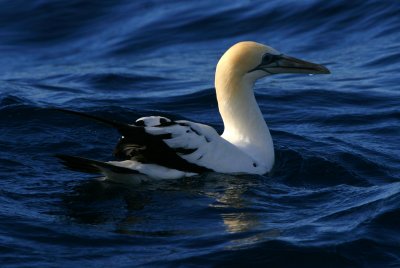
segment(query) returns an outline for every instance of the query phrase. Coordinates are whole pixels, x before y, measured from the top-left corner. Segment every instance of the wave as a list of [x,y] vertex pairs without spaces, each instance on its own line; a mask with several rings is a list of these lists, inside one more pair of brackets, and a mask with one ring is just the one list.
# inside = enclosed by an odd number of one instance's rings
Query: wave
[[[365,36],[369,35],[373,38],[380,38],[384,35],[393,35],[393,30],[400,26],[396,11],[399,7],[397,1],[339,1],[331,2],[309,1],[302,2],[286,1],[267,3],[260,1],[251,4],[242,2],[228,5],[216,4],[212,1],[203,1],[194,8],[191,3],[166,2],[162,3],[134,3],[125,1],[105,2],[87,2],[79,0],[69,1],[37,1],[26,3],[22,0],[5,3],[0,15],[0,22],[6,26],[2,31],[2,44],[22,46],[66,46],[73,53],[83,55],[95,50],[104,54],[119,55],[133,54],[179,44],[183,42],[190,43],[202,42],[206,39],[210,42],[244,39],[251,34],[260,33],[263,39],[277,40],[276,35],[283,40],[288,36],[300,38],[305,35],[315,36],[315,42],[308,50],[317,50],[340,44],[321,37],[325,35],[341,37],[347,36],[356,31],[363,31]],[[364,14],[371,14],[367,18]],[[304,48],[298,47],[299,51]]]

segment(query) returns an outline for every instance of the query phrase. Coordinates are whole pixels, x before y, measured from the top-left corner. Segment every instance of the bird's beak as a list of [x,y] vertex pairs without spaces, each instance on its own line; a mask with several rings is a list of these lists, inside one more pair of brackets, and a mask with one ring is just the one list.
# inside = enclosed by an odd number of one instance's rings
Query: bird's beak
[[276,60],[267,65],[258,67],[271,74],[292,73],[317,74],[330,74],[330,71],[326,67],[322,65],[309,62],[292,57],[283,55],[276,56]]

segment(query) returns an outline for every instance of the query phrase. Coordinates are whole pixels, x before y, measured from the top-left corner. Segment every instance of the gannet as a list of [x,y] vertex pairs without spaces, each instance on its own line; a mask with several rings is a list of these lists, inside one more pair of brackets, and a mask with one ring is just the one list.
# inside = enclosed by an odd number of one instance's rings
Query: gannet
[[330,74],[329,70],[323,66],[284,55],[271,47],[251,41],[244,41],[236,44],[229,48],[220,59],[216,67],[215,78],[215,87],[219,110],[224,126],[223,134],[219,135],[215,129],[207,125],[184,120],[174,121],[168,118],[160,116],[152,116],[139,118],[132,124],[122,123],[75,111],[61,110],[65,112],[81,116],[102,122],[117,129],[122,136],[119,141],[114,151],[115,161],[104,162],[68,155],[57,155],[69,169],[92,173],[101,173],[109,180],[139,182],[151,179],[174,179],[193,176],[205,172],[213,172],[235,174],[266,174],[271,170],[274,164],[274,149],[272,137],[255,98],[253,87],[257,80],[274,74],[291,73],[318,74]]

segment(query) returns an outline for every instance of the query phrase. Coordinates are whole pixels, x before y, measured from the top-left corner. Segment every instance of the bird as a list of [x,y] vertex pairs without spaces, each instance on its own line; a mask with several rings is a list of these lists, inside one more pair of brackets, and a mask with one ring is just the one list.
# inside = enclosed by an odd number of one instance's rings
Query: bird
[[269,46],[251,41],[243,41],[233,45],[222,55],[217,64],[215,74],[215,88],[218,107],[224,126],[223,134],[219,135],[215,129],[207,125],[186,120],[174,120],[161,116],[153,116],[143,117],[130,124],[116,121],[77,111],[57,109],[62,112],[79,116],[100,122],[116,129],[122,135],[114,150],[115,160],[105,162],[81,157],[62,154],[56,155],[67,168],[83,172],[101,174],[107,179],[119,182],[129,181],[135,183],[151,180],[176,179],[198,175],[207,172],[213,172],[231,174],[254,174],[261,175],[269,173],[273,167],[275,158],[273,141],[268,127],[256,100],[253,88],[257,80],[276,74],[289,73],[314,74],[330,74],[329,70],[324,66],[285,55]]

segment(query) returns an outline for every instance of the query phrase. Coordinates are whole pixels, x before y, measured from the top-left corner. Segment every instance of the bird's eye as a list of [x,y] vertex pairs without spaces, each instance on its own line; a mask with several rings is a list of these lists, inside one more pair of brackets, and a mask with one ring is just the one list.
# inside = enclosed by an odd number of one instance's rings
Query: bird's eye
[[268,53],[267,53],[263,56],[262,61],[263,64],[268,64],[272,62],[274,57],[272,56],[275,56]]
[[267,65],[272,63],[278,60],[280,55],[276,55],[267,53],[265,54],[264,55],[262,59],[262,63],[263,65]]

